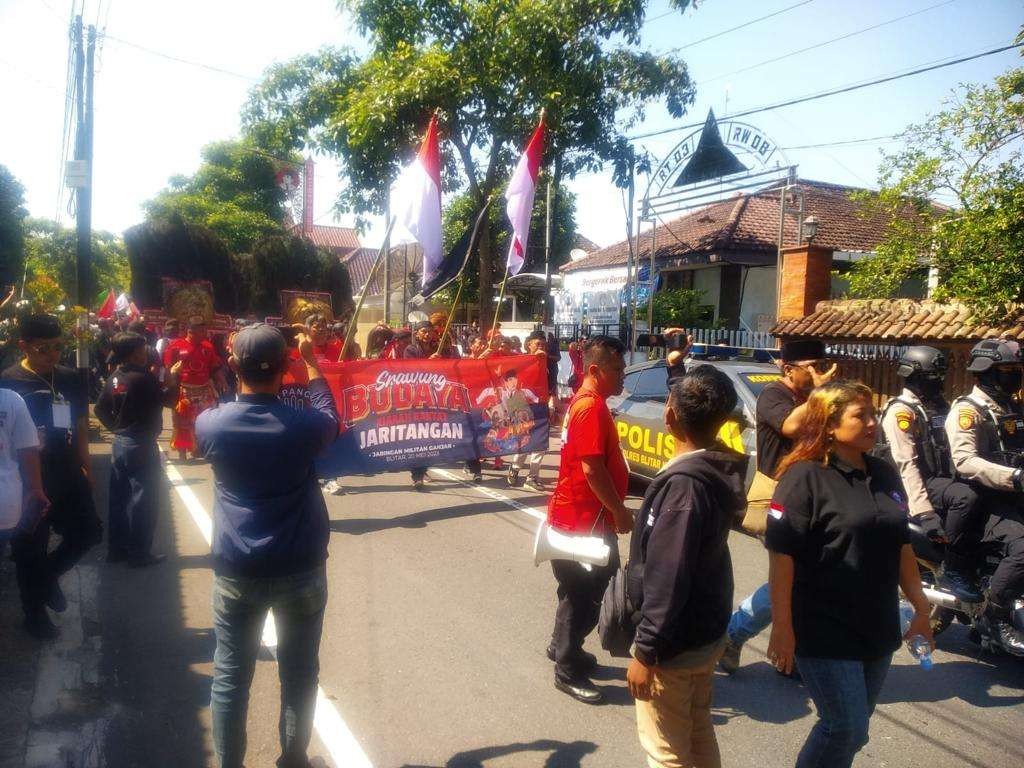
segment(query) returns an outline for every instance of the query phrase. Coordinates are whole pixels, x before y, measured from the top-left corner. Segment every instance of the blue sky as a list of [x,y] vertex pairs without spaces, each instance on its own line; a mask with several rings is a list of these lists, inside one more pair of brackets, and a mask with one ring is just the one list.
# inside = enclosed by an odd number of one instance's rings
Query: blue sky
[[[239,112],[250,87],[268,65],[329,44],[360,44],[351,23],[337,12],[334,0],[84,0],[86,22],[106,23],[108,35],[97,66],[94,225],[119,232],[141,219],[140,204],[161,189],[170,175],[194,171],[203,144],[238,134]],[[1024,18],[1019,0],[812,0],[769,19],[696,45],[687,44],[793,5],[800,0],[705,0],[697,9],[653,19],[668,11],[668,0],[652,0],[642,46],[657,52],[680,47],[697,85],[697,100],[682,121],[673,121],[659,105],[649,109],[643,133],[702,120],[711,106],[719,116],[1011,43]],[[66,27],[72,0],[0,0],[0,102],[6,106],[0,125],[0,163],[8,166],[26,187],[31,214],[53,217],[57,209],[67,42]],[[959,82],[984,82],[1024,61],[1013,50],[1000,54],[848,94],[747,117],[784,149],[890,135],[933,112]],[[880,149],[897,147],[891,140],[872,143],[785,150],[802,177],[860,186],[875,184]],[[605,173],[570,182],[578,197],[578,229],[603,246],[625,236],[622,198]],[[338,187],[336,166],[324,158],[317,166],[315,214],[322,224],[333,220],[330,210]],[[919,11],[915,15],[768,65],[762,62]],[[231,71],[231,75],[172,61],[116,41],[114,37],[180,58]],[[655,157],[667,153],[683,134],[675,133],[642,141]],[[374,227],[363,240],[375,246],[380,228]]]

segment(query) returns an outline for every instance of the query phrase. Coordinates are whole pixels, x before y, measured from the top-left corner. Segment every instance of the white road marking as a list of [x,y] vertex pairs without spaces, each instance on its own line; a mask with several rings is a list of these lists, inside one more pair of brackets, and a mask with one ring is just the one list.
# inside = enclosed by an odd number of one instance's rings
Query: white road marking
[[[340,768],[373,768],[372,763],[322,688],[318,686],[314,722],[314,727],[336,766]],[[211,517],[176,467],[165,461],[166,474],[208,545],[212,545],[212,521]],[[262,643],[276,658],[277,634],[272,612],[267,615],[262,634]]]
[[487,497],[504,503],[516,510],[542,521],[547,519],[546,513],[539,510],[534,507],[523,504],[505,495],[484,486],[472,484],[455,474],[446,470],[431,468],[429,472],[455,482],[461,483]]

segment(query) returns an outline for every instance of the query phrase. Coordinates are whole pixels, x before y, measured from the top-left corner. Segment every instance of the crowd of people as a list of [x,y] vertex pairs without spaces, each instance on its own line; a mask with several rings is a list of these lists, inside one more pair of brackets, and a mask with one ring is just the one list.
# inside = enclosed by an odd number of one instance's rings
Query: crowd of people
[[[623,392],[625,346],[616,338],[598,336],[572,345],[573,393],[564,414],[557,482],[549,491],[538,476],[543,453],[514,456],[506,480],[550,495],[547,523],[567,534],[603,537],[611,554],[603,566],[552,559],[557,605],[548,649],[557,690],[590,705],[604,698],[589,677],[598,659],[583,649],[610,581],[620,567],[616,537],[632,532],[627,580],[635,612],[635,634],[626,681],[636,701],[637,733],[651,768],[721,765],[711,714],[714,668],[735,673],[744,641],[771,626],[768,659],[781,674],[800,674],[819,717],[795,761],[799,768],[849,766],[868,738],[868,724],[901,636],[933,643],[929,612],[908,530],[911,522],[947,546],[943,585],[965,601],[980,601],[976,559],[982,542],[1002,547],[1003,560],[988,586],[987,619],[1006,651],[1024,655],[1024,642],[1008,614],[1024,587],[1024,531],[1018,495],[1024,486],[1024,419],[1016,398],[1021,386],[1021,349],[1006,339],[981,342],[971,355],[976,388],[951,406],[941,398],[946,359],[936,349],[911,347],[899,362],[906,389],[877,417],[874,392],[862,384],[840,380],[820,341],[791,341],[781,348],[781,379],[762,391],[756,407],[756,474],[747,488],[747,456],[722,445],[717,436],[738,403],[733,383],[719,368],[686,362],[685,343],[668,352],[665,428],[675,439],[675,456],[662,467],[635,514],[625,506],[629,472],[606,400]],[[209,460],[216,481],[213,536],[215,657],[212,696],[214,746],[220,765],[234,768],[244,761],[248,693],[265,617],[274,611],[282,692],[280,766],[306,766],[318,680],[318,652],[327,597],[328,516],[313,461],[340,431],[337,407],[320,370],[325,364],[363,356],[324,316],[311,315],[300,328],[244,323],[217,343],[200,317],[156,331],[140,320],[100,336],[104,381],[94,414],[113,435],[107,526],[107,561],[144,569],[163,561],[151,548],[165,490],[158,445],[165,407],[173,412],[172,446],[180,460]],[[49,614],[67,607],[58,579],[104,538],[94,503],[88,442],[89,392],[75,371],[61,365],[65,333],[53,315],[24,315],[19,322],[20,360],[0,374],[0,537],[10,542],[28,632],[43,640],[59,633]],[[520,354],[545,356],[554,411],[558,405],[557,341],[537,331],[521,348],[499,329],[451,331],[447,317],[437,315],[399,330],[380,324],[368,334],[366,356],[373,359],[489,358]],[[763,539],[770,555],[768,581],[735,609],[728,535],[737,521]],[[278,397],[289,369],[297,363],[306,367],[309,408],[294,409]],[[900,628],[899,593],[914,609],[907,630]],[[482,464],[470,461],[466,468],[471,482],[481,481]],[[412,469],[413,487],[423,491],[426,469]],[[51,550],[51,530],[61,537]]]

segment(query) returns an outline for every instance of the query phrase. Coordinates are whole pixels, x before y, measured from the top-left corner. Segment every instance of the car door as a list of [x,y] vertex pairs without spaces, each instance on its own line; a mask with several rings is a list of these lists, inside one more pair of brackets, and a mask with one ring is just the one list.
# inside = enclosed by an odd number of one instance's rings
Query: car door
[[621,446],[632,473],[651,479],[675,450],[671,436],[665,433],[663,422],[664,407],[667,397],[667,373],[664,363],[656,363],[638,370],[639,375],[629,383],[628,396],[624,397],[614,410]]

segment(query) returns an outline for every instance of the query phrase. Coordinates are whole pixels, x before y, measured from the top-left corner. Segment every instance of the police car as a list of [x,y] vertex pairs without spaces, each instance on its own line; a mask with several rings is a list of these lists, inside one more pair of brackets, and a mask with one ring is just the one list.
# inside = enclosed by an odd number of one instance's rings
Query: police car
[[[664,426],[664,410],[668,394],[666,365],[664,359],[632,365],[626,369],[623,393],[607,401],[614,417],[622,449],[632,475],[650,480],[674,453],[676,441]],[[718,437],[729,447],[753,456],[756,450],[754,430],[756,399],[766,385],[781,378],[780,368],[771,361],[778,356],[777,350],[756,350],[695,344],[686,362],[687,370],[702,364],[712,365],[728,374],[736,389],[739,401],[733,416],[722,428]],[[752,479],[755,465],[752,461],[748,470],[747,485]]]

